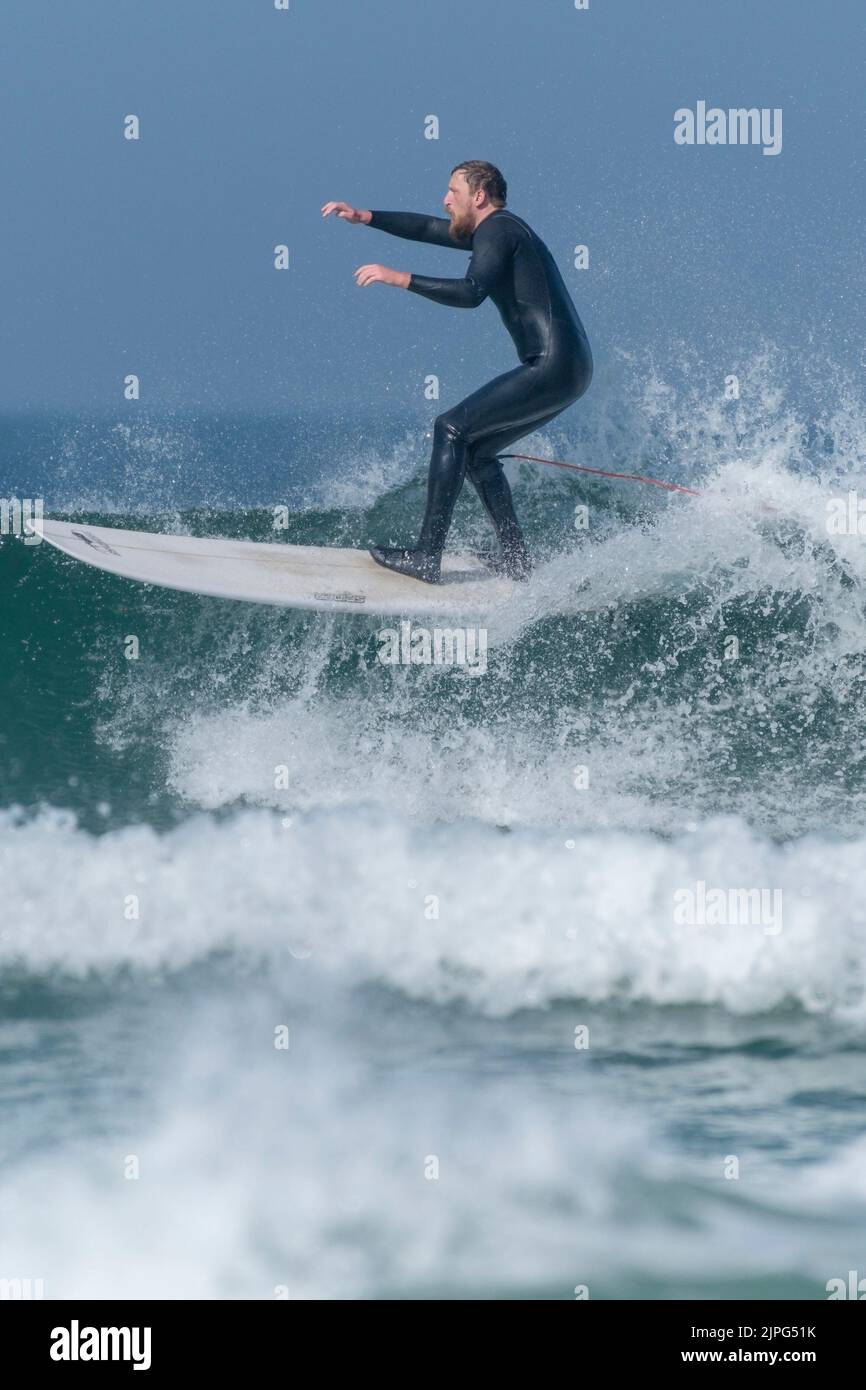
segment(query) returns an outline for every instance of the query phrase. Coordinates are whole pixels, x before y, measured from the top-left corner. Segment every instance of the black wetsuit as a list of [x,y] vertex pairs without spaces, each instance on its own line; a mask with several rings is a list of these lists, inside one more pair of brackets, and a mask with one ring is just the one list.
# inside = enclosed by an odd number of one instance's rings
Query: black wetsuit
[[435,582],[453,509],[466,473],[472,481],[501,541],[505,571],[522,578],[529,566],[522,534],[514,512],[510,489],[497,453],[547,423],[584,393],[592,377],[592,357],[584,328],[550,251],[525,221],[503,207],[484,218],[468,238],[452,238],[449,219],[410,213],[373,211],[368,226],[405,238],[473,253],[464,279],[444,279],[412,274],[408,288],[415,293],[450,307],[475,308],[490,296],[514,342],[521,365],[486,384],[435,420],[426,512],[416,550],[397,551],[372,548],[375,558],[392,568]]

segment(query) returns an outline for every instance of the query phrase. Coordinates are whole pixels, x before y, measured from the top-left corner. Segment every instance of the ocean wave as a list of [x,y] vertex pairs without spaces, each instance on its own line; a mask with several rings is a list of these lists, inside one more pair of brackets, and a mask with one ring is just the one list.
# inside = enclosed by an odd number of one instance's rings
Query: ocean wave
[[[44,975],[110,975],[120,969],[174,973],[223,951],[245,960],[306,961],[310,970],[352,985],[371,981],[437,1005],[458,1002],[491,1017],[572,1000],[718,1005],[738,1015],[790,1006],[862,1023],[866,1015],[866,908],[855,891],[864,844],[812,838],[780,847],[757,837],[737,820],[719,817],[670,840],[632,833],[552,834],[500,831],[468,822],[448,827],[422,827],[357,809],[307,815],[245,811],[218,821],[200,815],[162,836],[143,826],[91,837],[67,815],[3,818],[0,858],[6,890],[0,956],[4,969]],[[692,920],[676,910],[684,894],[699,894],[763,889],[762,912]]]

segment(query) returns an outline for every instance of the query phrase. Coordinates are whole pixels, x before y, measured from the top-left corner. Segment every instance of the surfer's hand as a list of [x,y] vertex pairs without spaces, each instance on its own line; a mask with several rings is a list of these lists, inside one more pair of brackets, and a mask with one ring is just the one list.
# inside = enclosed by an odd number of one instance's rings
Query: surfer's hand
[[330,213],[335,212],[338,219],[346,220],[352,223],[369,223],[371,216],[370,210],[357,210],[347,203],[342,201],[329,201],[321,209],[323,217],[327,217]]
[[354,273],[357,285],[363,287],[377,282],[403,288],[407,288],[411,277],[409,272],[402,272],[377,264],[368,264],[360,266]]

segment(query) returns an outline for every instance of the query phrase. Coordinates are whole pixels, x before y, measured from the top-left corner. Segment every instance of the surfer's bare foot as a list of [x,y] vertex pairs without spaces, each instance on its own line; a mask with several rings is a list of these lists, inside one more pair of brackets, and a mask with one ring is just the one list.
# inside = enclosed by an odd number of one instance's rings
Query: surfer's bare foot
[[437,584],[441,582],[441,556],[418,550],[370,546],[369,552],[373,559],[384,567],[425,582]]

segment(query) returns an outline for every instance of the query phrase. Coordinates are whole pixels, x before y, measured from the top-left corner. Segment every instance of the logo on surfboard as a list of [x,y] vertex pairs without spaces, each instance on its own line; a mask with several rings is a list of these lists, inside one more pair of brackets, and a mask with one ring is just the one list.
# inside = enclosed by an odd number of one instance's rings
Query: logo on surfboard
[[78,530],[71,532],[76,538],[80,539],[92,548],[108,553],[119,556],[119,552],[115,550],[105,542],[98,538],[90,536],[85,532]]
[[364,604],[366,601],[366,595],[346,592],[329,594],[328,593],[316,592],[313,596],[316,601],[345,602]]

